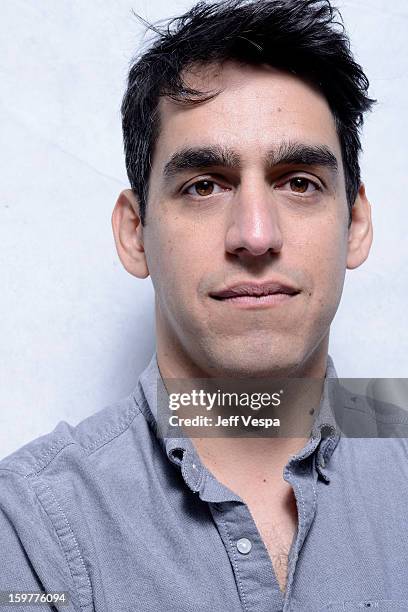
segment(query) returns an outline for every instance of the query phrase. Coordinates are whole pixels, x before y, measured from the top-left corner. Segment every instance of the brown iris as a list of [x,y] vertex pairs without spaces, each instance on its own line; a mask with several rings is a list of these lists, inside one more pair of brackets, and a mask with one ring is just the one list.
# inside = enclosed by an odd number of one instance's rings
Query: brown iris
[[298,193],[305,193],[307,190],[310,181],[308,179],[300,177],[296,177],[290,180],[290,185],[292,190]]
[[197,194],[201,196],[207,196],[212,194],[214,188],[214,184],[210,181],[204,180],[196,183],[194,186]]

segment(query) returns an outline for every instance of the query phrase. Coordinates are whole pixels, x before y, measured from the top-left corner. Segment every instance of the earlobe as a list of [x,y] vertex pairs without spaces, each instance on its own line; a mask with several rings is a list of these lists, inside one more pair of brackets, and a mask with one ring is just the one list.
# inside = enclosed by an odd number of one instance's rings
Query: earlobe
[[371,247],[373,236],[373,231],[371,215],[371,206],[366,196],[364,183],[361,183],[356,199],[351,211],[352,221],[348,233],[347,268],[352,269],[356,268],[362,264],[367,258]]
[[127,189],[122,191],[119,195],[112,213],[111,221],[117,253],[125,269],[131,274],[139,278],[146,278],[149,274],[144,248],[143,239],[143,228],[140,220],[138,200],[131,189]]

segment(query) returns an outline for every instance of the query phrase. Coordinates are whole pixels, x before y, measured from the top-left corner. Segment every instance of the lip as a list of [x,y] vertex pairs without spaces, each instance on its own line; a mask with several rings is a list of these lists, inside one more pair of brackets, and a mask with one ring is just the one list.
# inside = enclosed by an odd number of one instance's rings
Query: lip
[[301,291],[290,284],[290,283],[276,279],[272,279],[261,283],[256,283],[252,281],[244,281],[232,285],[224,289],[214,292],[210,292],[210,296],[216,299],[220,300],[228,298],[232,298],[246,296],[253,296],[257,297],[278,294],[293,295],[297,294]]
[[288,281],[275,278],[262,283],[258,283],[251,281],[244,281],[232,285],[224,289],[209,294],[214,300],[243,308],[267,308],[273,306],[278,306],[288,302],[301,292],[300,290],[289,283]]

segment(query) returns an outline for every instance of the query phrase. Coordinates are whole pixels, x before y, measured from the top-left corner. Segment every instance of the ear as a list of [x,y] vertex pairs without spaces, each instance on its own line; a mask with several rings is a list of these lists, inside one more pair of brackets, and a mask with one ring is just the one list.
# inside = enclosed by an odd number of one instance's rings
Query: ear
[[356,199],[351,211],[351,224],[348,231],[347,268],[352,269],[356,268],[362,264],[367,258],[369,253],[373,238],[373,231],[371,215],[371,206],[367,198],[365,191],[365,185],[361,183]]
[[131,189],[126,189],[121,192],[116,202],[112,215],[111,221],[117,252],[124,267],[129,273],[139,278],[146,278],[149,274],[143,243],[143,227],[140,220],[139,211],[139,204],[138,200]]

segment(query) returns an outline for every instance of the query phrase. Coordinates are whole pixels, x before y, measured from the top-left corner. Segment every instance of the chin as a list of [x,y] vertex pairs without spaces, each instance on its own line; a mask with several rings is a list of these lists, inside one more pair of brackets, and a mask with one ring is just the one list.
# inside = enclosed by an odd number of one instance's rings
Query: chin
[[302,360],[295,352],[289,354],[285,351],[273,353],[273,349],[269,348],[266,350],[248,351],[242,354],[237,350],[221,351],[218,353],[213,351],[209,360],[210,369],[220,373],[215,376],[229,378],[270,378],[287,377],[294,373]]

